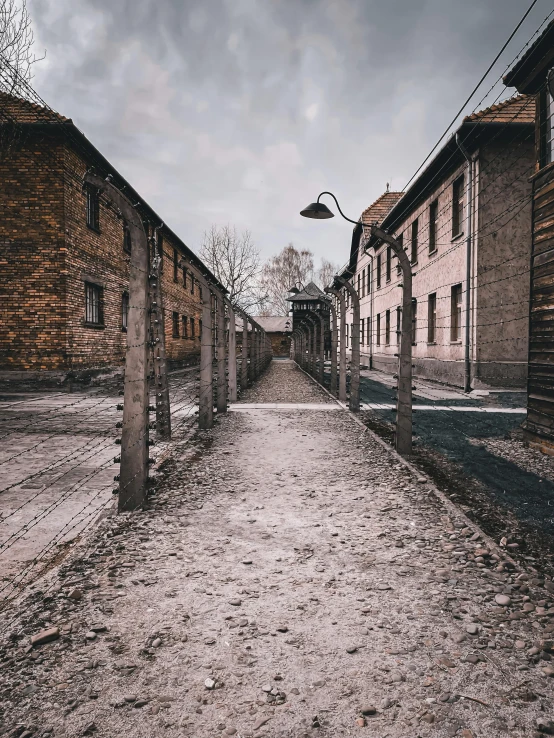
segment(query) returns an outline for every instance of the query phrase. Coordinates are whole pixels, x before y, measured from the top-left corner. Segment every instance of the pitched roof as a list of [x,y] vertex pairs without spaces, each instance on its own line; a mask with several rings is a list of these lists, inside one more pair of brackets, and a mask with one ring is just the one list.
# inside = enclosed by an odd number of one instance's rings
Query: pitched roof
[[496,104],[467,116],[463,120],[464,123],[476,122],[481,123],[534,123],[535,117],[535,102],[534,97],[527,95],[516,95],[500,103]]
[[0,121],[4,122],[24,124],[53,123],[71,123],[71,120],[44,106],[32,102],[23,98],[0,91]]
[[390,191],[387,190],[368,207],[362,212],[361,219],[364,224],[380,223],[396,203],[399,201],[404,192]]
[[287,298],[287,301],[307,301],[321,299],[327,300],[326,299],[325,293],[312,281],[299,293]]
[[544,71],[550,68],[554,54],[554,20],[552,20],[530,46],[527,50],[503,78],[503,83],[508,87],[516,87],[520,92],[536,93],[545,79]]
[[266,317],[258,316],[255,319],[258,324],[268,333],[279,332],[287,333],[292,331],[292,319],[287,316],[270,316]]

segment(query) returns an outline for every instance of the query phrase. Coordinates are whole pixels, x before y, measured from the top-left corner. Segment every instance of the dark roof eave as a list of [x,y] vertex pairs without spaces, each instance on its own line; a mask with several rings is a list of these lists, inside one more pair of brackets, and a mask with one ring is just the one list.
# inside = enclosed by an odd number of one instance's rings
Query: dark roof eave
[[75,125],[70,118],[68,120],[61,122],[50,122],[46,121],[20,124],[20,127],[29,127],[34,129],[58,127],[62,129],[71,129],[71,135],[77,138],[92,152],[93,156],[105,170],[106,174],[111,173],[118,182],[124,185],[127,194],[131,194],[132,198],[139,202],[150,215],[164,223],[164,229],[167,233],[183,250],[186,256],[199,270],[206,277],[226,295],[229,291],[224,287],[197,255],[192,251],[172,229],[168,227],[156,212],[90,141]]
[[527,94],[535,94],[544,81],[543,72],[551,66],[554,59],[554,21],[551,21],[543,32],[521,58],[503,78],[504,85],[508,87],[515,87],[519,92]]

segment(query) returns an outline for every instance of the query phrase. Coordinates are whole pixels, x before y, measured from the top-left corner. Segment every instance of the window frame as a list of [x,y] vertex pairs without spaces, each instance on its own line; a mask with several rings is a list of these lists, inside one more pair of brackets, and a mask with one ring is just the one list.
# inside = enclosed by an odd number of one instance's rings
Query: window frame
[[419,231],[419,218],[417,217],[411,222],[411,243],[410,260],[411,264],[417,263],[418,259],[418,253]]
[[462,337],[462,317],[463,295],[462,283],[459,283],[451,287],[451,315],[450,338],[450,343],[461,343]]
[[123,250],[126,254],[131,255],[132,251],[132,242],[131,233],[130,229],[127,224],[124,224],[123,229]]
[[381,252],[376,255],[376,289],[380,289],[381,285],[382,260],[382,254]]
[[385,344],[386,346],[390,346],[390,309],[385,310]]
[[437,197],[429,206],[429,235],[428,254],[431,255],[436,253],[438,249],[437,239],[438,225],[439,202]]
[[88,183],[85,185],[86,197],[86,223],[87,227],[97,233],[100,233],[99,215],[100,205],[100,193],[97,187]]
[[463,235],[464,201],[465,178],[465,174],[461,173],[452,183],[452,237],[453,239]]
[[178,283],[179,261],[179,253],[178,251],[175,247],[173,250],[173,279],[174,283]]
[[376,317],[376,346],[381,346],[381,314],[377,312]]
[[188,324],[188,317],[185,315],[181,315],[182,335],[181,334],[182,339],[188,339],[189,337]]
[[437,327],[436,322],[437,292],[428,294],[428,314],[427,337],[427,344],[436,344],[436,329]]
[[[84,280],[84,291],[85,305],[84,326],[92,328],[105,328],[104,319],[104,289],[102,285],[88,280]],[[92,309],[89,308],[89,294],[96,294],[97,298],[95,307],[93,303]],[[97,320],[89,320],[89,317],[94,317],[95,312],[97,316]]]
[[391,281],[392,269],[392,248],[389,244],[386,248],[386,281],[387,283]]
[[412,319],[411,334],[411,338],[412,346],[417,345],[417,312],[418,302],[416,298],[412,298]]
[[178,311],[172,311],[172,338],[180,338],[179,326],[180,320]]
[[396,345],[400,345],[401,330],[402,314],[402,307],[398,306],[396,309]]
[[129,292],[125,290],[122,294],[121,303],[121,332],[127,332],[128,328],[129,306]]

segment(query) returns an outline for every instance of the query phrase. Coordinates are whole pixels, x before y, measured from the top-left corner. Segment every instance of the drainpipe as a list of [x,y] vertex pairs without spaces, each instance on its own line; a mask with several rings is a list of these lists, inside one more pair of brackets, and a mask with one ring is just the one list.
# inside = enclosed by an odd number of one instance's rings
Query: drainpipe
[[456,142],[468,165],[468,200],[467,205],[468,209],[467,224],[466,253],[466,290],[465,323],[464,391],[467,393],[471,392],[471,371],[470,338],[471,334],[470,327],[471,279],[472,239],[473,209],[473,161],[461,141],[458,133],[456,133]]

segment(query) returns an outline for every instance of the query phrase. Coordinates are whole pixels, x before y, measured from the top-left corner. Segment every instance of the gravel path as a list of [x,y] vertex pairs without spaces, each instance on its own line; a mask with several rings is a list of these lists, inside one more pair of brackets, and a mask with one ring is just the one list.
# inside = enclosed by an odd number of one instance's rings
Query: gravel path
[[[512,573],[454,513],[449,515],[427,486],[342,411],[245,410],[224,416],[213,430],[199,435],[196,445],[167,463],[149,511],[105,519],[72,557],[40,582],[40,589],[2,615],[1,735],[211,738],[220,736],[290,738],[366,735],[375,738],[414,738],[422,736],[480,738],[532,736],[552,718],[553,583],[540,581],[533,570]],[[275,363],[245,402],[323,401],[319,390],[291,364]],[[60,628],[60,638],[30,649],[30,636],[47,627]]]
[[240,395],[240,403],[327,403],[334,404],[334,402],[320,386],[307,378],[303,371],[299,369],[295,362],[279,360],[273,361],[257,383]]

